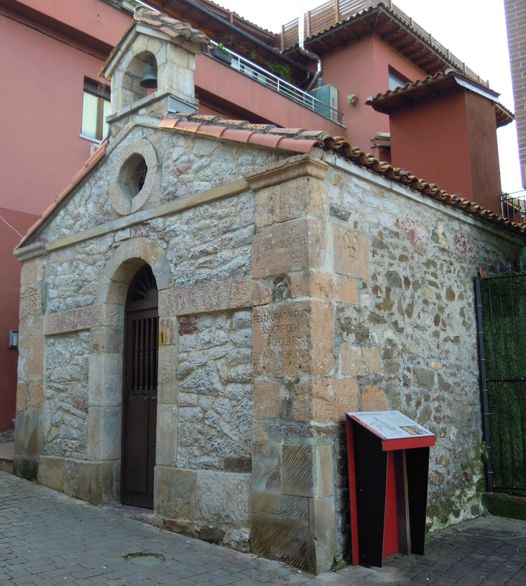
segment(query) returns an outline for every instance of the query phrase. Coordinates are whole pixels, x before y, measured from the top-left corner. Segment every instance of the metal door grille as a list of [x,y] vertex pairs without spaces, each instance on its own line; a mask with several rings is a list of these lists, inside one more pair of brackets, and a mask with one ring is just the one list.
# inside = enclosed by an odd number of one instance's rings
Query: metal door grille
[[157,339],[158,339],[158,317],[147,318],[131,320],[131,326],[133,329],[134,346],[132,379],[130,382],[132,391],[136,391],[152,390],[157,388],[157,375],[158,353]]
[[126,308],[123,422],[122,501],[127,504],[153,508],[153,495],[156,435],[157,394],[158,346],[158,325],[157,290],[153,273],[148,266],[138,272],[129,289]]

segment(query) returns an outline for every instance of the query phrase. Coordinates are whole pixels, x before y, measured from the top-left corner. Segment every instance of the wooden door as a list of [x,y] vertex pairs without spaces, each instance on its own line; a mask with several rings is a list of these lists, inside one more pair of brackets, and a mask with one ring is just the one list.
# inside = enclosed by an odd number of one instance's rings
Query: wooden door
[[153,497],[156,429],[157,395],[158,333],[157,289],[153,274],[149,266],[139,271],[130,286],[126,306],[124,362],[123,438],[121,499],[123,503],[153,509]]

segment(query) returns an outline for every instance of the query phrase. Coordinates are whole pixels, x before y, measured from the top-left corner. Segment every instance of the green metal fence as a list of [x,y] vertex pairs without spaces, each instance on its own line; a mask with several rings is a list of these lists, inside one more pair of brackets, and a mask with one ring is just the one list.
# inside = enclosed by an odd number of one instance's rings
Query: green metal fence
[[481,396],[484,437],[488,453],[487,472],[487,483],[489,491],[499,491],[526,495],[526,273],[509,273],[477,279],[475,283],[479,345],[479,360],[481,380]]

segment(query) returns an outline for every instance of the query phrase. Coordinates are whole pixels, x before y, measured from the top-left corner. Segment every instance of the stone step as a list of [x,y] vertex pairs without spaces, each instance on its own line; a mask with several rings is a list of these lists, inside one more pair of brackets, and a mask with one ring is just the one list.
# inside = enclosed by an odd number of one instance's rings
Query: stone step
[[526,497],[522,496],[512,495],[504,493],[482,493],[482,499],[483,503],[486,508],[492,515],[521,520],[526,520]]
[[5,472],[13,473],[14,446],[14,442],[0,442],[0,470],[7,471]]
[[13,474],[13,461],[0,458],[0,470],[3,471]]

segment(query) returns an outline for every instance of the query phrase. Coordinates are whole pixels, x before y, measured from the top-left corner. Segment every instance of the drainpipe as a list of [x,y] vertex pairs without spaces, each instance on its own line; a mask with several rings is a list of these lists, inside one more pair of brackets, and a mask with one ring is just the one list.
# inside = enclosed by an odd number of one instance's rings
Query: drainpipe
[[316,71],[306,90],[307,92],[311,90],[316,84],[318,80],[321,76],[323,69],[322,61],[320,57],[311,51],[305,48],[304,44],[305,38],[305,15],[301,14],[298,19],[298,31],[299,51],[305,56],[317,62]]

